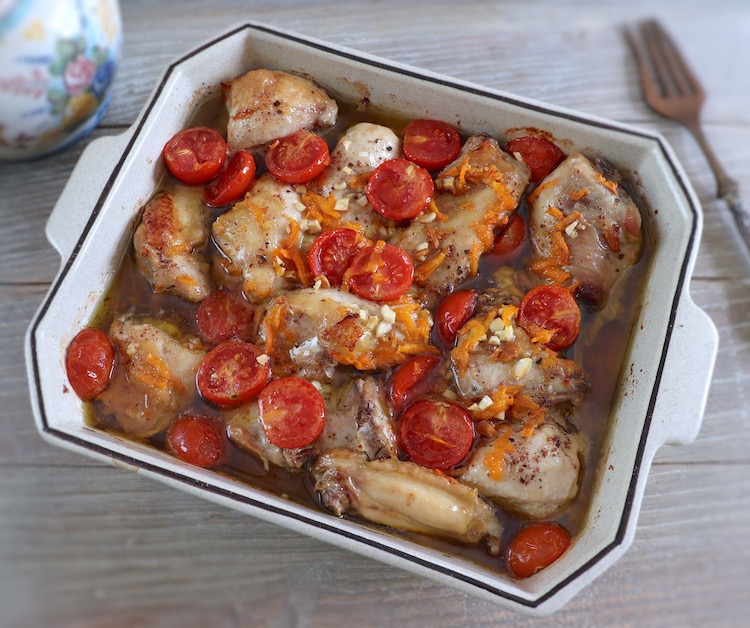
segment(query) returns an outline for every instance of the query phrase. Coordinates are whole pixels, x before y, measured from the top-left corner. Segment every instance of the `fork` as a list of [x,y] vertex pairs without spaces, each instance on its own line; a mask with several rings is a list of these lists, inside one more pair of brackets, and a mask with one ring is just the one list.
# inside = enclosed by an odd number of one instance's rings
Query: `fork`
[[742,203],[737,182],[728,176],[704,136],[700,123],[700,113],[705,97],[705,92],[674,43],[662,26],[656,20],[649,20],[640,24],[640,42],[630,27],[625,29],[626,38],[633,52],[638,68],[645,101],[656,112],[685,126],[692,134],[701,148],[715,176],[717,184],[717,196],[724,200],[731,211],[746,246],[750,251],[750,212]]

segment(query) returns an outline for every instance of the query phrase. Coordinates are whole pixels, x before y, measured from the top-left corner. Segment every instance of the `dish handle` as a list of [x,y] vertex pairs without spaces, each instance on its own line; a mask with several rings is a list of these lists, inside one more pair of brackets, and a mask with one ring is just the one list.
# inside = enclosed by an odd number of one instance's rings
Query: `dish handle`
[[698,436],[706,404],[717,353],[719,340],[718,332],[711,318],[693,302],[686,288],[679,303],[673,327],[669,348],[663,370],[664,376],[661,381],[653,416],[658,418],[663,438],[657,439],[664,444],[689,444]]
[[123,152],[132,134],[129,130],[121,135],[103,137],[90,142],[81,155],[72,172],[46,223],[45,233],[48,240],[60,254],[63,261],[67,260],[74,251],[88,222],[93,219],[93,211],[102,192],[107,185],[119,157]]

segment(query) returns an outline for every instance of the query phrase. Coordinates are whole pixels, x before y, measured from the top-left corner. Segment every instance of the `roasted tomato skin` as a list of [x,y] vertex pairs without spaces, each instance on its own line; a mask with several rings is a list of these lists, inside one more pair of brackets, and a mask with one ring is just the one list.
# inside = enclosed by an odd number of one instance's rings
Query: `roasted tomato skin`
[[506,226],[496,236],[492,251],[493,254],[499,257],[499,261],[506,263],[511,261],[517,257],[521,251],[526,238],[526,227],[523,219],[519,214],[514,214],[511,218]]
[[554,330],[554,334],[546,344],[552,350],[559,351],[567,348],[575,341],[579,333],[581,317],[580,310],[573,296],[564,288],[557,286],[545,286],[534,287],[525,295],[520,304],[517,319],[519,324],[529,335],[533,337],[542,332]]
[[199,126],[183,130],[171,138],[165,145],[162,152],[165,163],[172,174],[180,181],[190,184],[203,184],[208,182],[220,172],[226,160],[226,143],[223,137],[214,129]]
[[423,399],[409,406],[403,414],[399,427],[399,442],[409,459],[422,466],[445,471],[454,467],[465,459],[472,446],[475,435],[473,422],[468,412],[462,407],[456,404],[445,402],[439,402]]
[[437,367],[440,362],[440,358],[434,355],[424,355],[411,358],[394,369],[390,379],[390,395],[395,409],[398,413],[408,401],[416,387],[427,378],[432,371]]
[[66,369],[69,382],[79,398],[86,402],[95,398],[107,388],[110,382],[115,360],[115,350],[107,335],[101,330],[91,328],[80,331],[69,344],[66,354]]
[[554,144],[547,139],[531,136],[523,136],[509,141],[506,146],[506,151],[514,155],[517,153],[521,155],[522,159],[530,168],[532,181],[537,182],[545,178],[565,157],[564,153]]
[[253,182],[256,171],[255,161],[253,155],[246,151],[238,151],[232,157],[224,169],[205,189],[204,194],[205,203],[213,207],[219,207],[227,205],[243,198]]
[[361,249],[369,242],[355,230],[348,228],[338,228],[329,230],[320,235],[313,241],[308,254],[308,263],[314,276],[324,276],[332,286],[340,286],[343,281],[344,274],[354,258]]
[[254,399],[267,383],[270,377],[270,368],[267,361],[258,361],[264,353],[253,344],[232,339],[218,345],[205,356],[199,367],[196,378],[199,393],[209,402],[222,407],[233,407]]
[[409,123],[404,131],[403,150],[404,156],[410,161],[430,171],[439,170],[455,160],[461,150],[461,140],[458,131],[451,125],[443,121],[430,119],[418,119]]
[[218,344],[232,338],[237,338],[243,340],[251,340],[255,326],[255,314],[251,306],[245,302],[242,297],[224,289],[220,289],[209,294],[199,305],[196,316],[197,326],[202,336],[211,343]]
[[438,338],[446,347],[453,347],[459,330],[474,313],[478,300],[478,293],[473,290],[459,290],[445,297],[436,310],[435,327]]
[[166,442],[168,451],[184,462],[205,468],[213,468],[224,463],[228,452],[227,437],[221,426],[213,419],[199,415],[184,415],[171,425],[167,432]]
[[423,168],[405,159],[396,158],[386,161],[376,168],[371,175],[366,186],[366,194],[374,210],[385,218],[397,221],[404,221],[415,217],[425,209],[434,195],[434,183],[429,173]]
[[319,136],[309,131],[303,129],[272,142],[267,151],[265,157],[266,166],[273,176],[283,182],[291,184],[300,184],[308,182],[320,174],[330,163],[330,154],[326,142]]
[[513,538],[507,546],[505,557],[506,565],[513,575],[519,578],[527,578],[550,565],[558,559],[570,545],[571,539],[569,532],[558,524],[550,522],[538,522],[524,526]]
[[287,377],[272,381],[262,392],[259,399],[260,421],[267,438],[273,444],[282,448],[299,448],[308,446],[319,437],[325,426],[325,403],[319,391],[307,380],[296,377]]
[[388,244],[383,241],[379,241],[373,245],[362,248],[352,261],[344,275],[344,283],[358,296],[374,301],[389,301],[394,300],[405,294],[412,285],[414,274],[414,265],[408,254],[400,247]]

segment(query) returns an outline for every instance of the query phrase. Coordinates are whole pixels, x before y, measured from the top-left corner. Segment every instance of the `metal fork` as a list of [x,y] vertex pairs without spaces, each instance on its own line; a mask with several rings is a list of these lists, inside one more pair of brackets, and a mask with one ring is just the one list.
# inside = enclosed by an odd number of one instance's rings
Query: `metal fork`
[[691,132],[703,151],[717,181],[717,195],[726,202],[732,213],[744,242],[750,252],[750,211],[742,205],[737,182],[728,176],[715,155],[703,133],[700,123],[700,113],[705,97],[705,92],[670,37],[657,21],[649,20],[640,24],[639,39],[629,27],[624,31],[636,60],[646,103],[658,113],[682,124]]

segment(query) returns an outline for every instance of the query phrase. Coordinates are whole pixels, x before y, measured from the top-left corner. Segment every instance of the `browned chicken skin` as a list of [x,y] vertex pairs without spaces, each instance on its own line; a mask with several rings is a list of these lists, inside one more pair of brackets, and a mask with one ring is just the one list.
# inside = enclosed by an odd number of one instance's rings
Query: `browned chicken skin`
[[147,203],[140,223],[134,234],[134,243],[136,265],[143,276],[150,281],[156,292],[168,292],[197,303],[207,296],[211,289],[208,264],[201,249],[208,239],[209,233],[208,212],[202,201],[202,190],[175,185],[158,194]]

